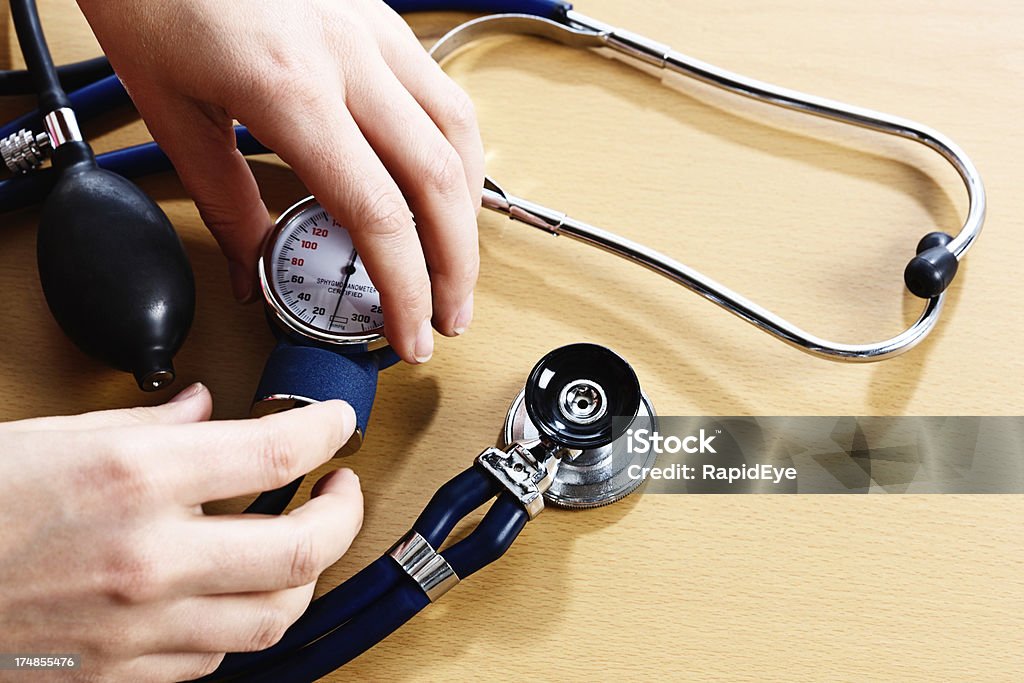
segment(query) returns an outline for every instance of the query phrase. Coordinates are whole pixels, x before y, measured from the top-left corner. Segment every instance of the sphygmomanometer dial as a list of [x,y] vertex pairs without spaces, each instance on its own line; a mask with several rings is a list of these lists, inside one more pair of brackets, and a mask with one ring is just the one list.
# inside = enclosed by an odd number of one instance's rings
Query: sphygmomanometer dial
[[277,221],[259,264],[259,275],[265,299],[277,321],[293,332],[315,340],[332,344],[376,346],[383,345],[383,314],[378,291],[371,281],[355,248],[350,234],[311,196],[287,210]]

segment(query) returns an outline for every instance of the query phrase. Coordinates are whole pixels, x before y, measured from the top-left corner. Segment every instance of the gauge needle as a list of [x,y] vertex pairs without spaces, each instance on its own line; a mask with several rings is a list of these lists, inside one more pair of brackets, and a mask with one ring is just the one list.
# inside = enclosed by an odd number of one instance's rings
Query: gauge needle
[[341,303],[344,298],[347,287],[351,277],[355,270],[354,264],[358,254],[354,248],[351,252],[348,263],[342,270],[344,276],[341,282],[340,289],[340,294],[335,308],[329,321],[329,326],[333,327]]

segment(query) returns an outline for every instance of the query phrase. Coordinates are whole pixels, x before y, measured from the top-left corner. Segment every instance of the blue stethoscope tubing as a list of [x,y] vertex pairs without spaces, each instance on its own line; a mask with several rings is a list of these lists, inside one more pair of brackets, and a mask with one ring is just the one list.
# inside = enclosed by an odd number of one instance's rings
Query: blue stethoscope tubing
[[[217,672],[202,680],[217,680],[239,676],[247,681],[314,680],[338,668],[379,642],[414,616],[430,602],[422,588],[404,573],[392,557],[384,555],[352,577],[313,602],[307,611],[273,647],[259,652],[228,655]],[[507,493],[499,494],[496,482],[479,468],[470,467],[439,488],[412,527],[433,547],[440,547],[462,519],[492,498],[498,497],[476,528],[465,538],[441,553],[460,579],[464,579],[502,556],[525,526],[529,517],[521,504]]]
[[[383,556],[346,581],[311,603],[309,609],[288,631],[279,643],[268,649],[257,653],[230,655],[218,673],[239,671],[270,660],[323,636],[336,625],[347,621],[395,586],[404,574],[392,558]],[[455,477],[437,491],[412,527],[434,547],[440,547],[459,521],[495,495],[497,491],[492,480],[475,467],[471,467]]]

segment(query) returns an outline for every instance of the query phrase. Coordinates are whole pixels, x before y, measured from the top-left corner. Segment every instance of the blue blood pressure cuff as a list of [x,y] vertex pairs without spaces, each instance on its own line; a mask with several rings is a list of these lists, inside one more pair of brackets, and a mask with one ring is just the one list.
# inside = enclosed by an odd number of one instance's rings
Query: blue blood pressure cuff
[[389,347],[377,351],[343,354],[321,347],[297,344],[286,338],[281,338],[266,363],[253,403],[253,414],[266,414],[305,403],[338,399],[348,402],[354,408],[359,434],[365,434],[375,396],[379,371],[397,362],[397,357]]

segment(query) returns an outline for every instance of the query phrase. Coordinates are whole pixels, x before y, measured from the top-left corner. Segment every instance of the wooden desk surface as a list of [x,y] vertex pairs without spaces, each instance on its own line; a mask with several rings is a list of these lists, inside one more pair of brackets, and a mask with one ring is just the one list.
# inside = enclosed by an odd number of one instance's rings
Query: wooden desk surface
[[[398,367],[385,373],[365,449],[345,463],[360,473],[367,500],[365,529],[347,556],[327,573],[320,588],[332,586],[377,556],[404,531],[433,491],[495,439],[507,406],[535,360],[557,345],[586,339],[610,345],[629,357],[661,414],[938,414],[1023,414],[1020,293],[1024,225],[1019,118],[1024,108],[1024,4],[1012,2],[842,0],[828,3],[731,0],[721,2],[580,0],[585,13],[645,33],[714,63],[773,82],[921,120],[955,138],[975,160],[986,180],[991,206],[985,233],[960,272],[938,330],[922,346],[901,358],[875,365],[840,365],[801,355],[667,282],[593,250],[549,238],[488,214],[481,217],[482,267],[475,323],[466,338],[440,341],[435,359],[425,368]],[[986,496],[646,496],[591,512],[546,511],[501,562],[475,576],[331,680],[551,679],[836,680],[1020,680],[1024,672],[1023,497]],[[966,204],[956,176],[936,155],[909,143],[780,112],[684,83],[674,91],[619,63],[530,39],[498,39],[453,58],[448,69],[476,100],[488,150],[488,171],[511,191],[656,245],[823,336],[854,341],[890,335],[915,316],[920,306],[902,288],[901,271],[921,234],[958,227]],[[35,276],[34,210],[5,217],[0,245],[0,395],[3,419],[83,411],[166,399],[139,394],[128,376],[109,372],[71,347],[49,316]],[[214,392],[217,418],[243,417],[271,342],[259,307],[233,304],[222,257],[175,179],[169,174],[142,182],[170,214],[192,257],[199,293],[196,325],[177,363],[181,386],[201,378]],[[98,49],[71,0],[41,2],[51,44],[59,62],[93,56]],[[254,164],[269,206],[278,213],[304,192],[286,168],[262,159]],[[100,151],[147,139],[144,127],[124,113],[113,127],[86,127]],[[434,38],[462,16],[441,14],[413,18],[419,34]],[[21,64],[13,32],[7,26],[4,64]],[[3,104],[5,117],[29,108],[27,99]]]

